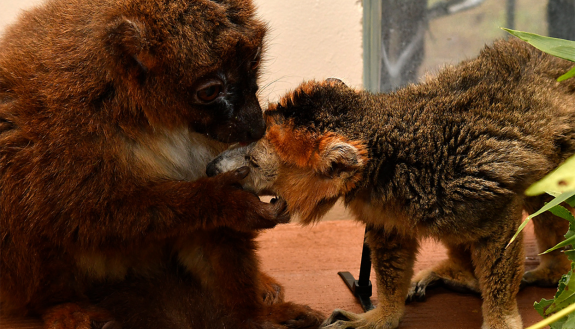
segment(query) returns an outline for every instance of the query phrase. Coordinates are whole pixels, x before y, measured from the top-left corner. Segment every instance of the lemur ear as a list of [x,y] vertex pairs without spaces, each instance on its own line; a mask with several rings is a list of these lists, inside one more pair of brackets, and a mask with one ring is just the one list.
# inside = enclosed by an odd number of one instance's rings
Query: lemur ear
[[321,161],[322,165],[318,168],[321,173],[331,178],[340,177],[345,178],[353,175],[363,164],[363,160],[360,154],[360,149],[353,144],[342,141],[335,140],[326,144],[321,153]]
[[331,78],[327,78],[325,81],[333,85],[339,85],[346,86],[346,85],[341,79],[332,77]]
[[146,73],[155,66],[156,60],[149,52],[147,33],[148,32],[145,23],[141,22],[136,19],[130,19],[125,17],[121,17],[113,21],[109,26],[106,32],[106,37],[111,47],[112,55],[118,58],[119,62],[123,69],[136,74]]

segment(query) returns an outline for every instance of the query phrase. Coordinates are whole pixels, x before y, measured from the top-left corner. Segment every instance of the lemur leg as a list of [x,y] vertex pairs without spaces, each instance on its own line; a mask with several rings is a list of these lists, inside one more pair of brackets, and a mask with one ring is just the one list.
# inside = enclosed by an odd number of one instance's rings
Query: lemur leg
[[341,310],[335,310],[323,325],[327,328],[342,329],[346,328],[379,329],[397,328],[404,313],[405,301],[410,284],[410,280],[413,274],[413,266],[418,246],[416,237],[400,235],[395,232],[387,232],[382,229],[371,229],[367,235],[367,241],[371,249],[372,261],[375,270],[378,295],[378,302],[376,308],[363,314],[356,314]]
[[515,233],[522,216],[522,207],[519,200],[512,200],[507,208],[502,211],[499,220],[493,220],[492,223],[500,223],[499,227],[494,227],[492,233],[472,243],[471,250],[472,261],[475,266],[475,274],[479,282],[483,300],[482,308],[483,320],[483,329],[501,329],[522,328],[522,321],[518,309],[516,299],[524,269],[523,235],[519,235],[516,242],[506,247],[511,238]]
[[119,323],[114,321],[110,313],[100,308],[90,305],[82,305],[75,303],[65,303],[50,308],[42,314],[45,329],[119,329],[120,327]]
[[285,297],[284,290],[283,288],[274,278],[263,272],[260,272],[260,280],[262,287],[262,297],[265,304],[271,305],[283,302]]
[[435,286],[442,285],[449,289],[461,292],[469,292],[480,293],[479,283],[474,273],[474,268],[471,259],[471,255],[468,246],[464,245],[450,244],[445,243],[447,250],[448,258],[433,267],[418,272],[411,281],[411,286],[408,292],[407,301],[420,300],[425,299],[426,289]]
[[318,328],[324,319],[324,315],[306,306],[283,301],[283,292],[280,285],[268,275],[261,272],[256,252],[255,234],[249,234],[226,229],[219,229],[207,232],[203,235],[206,240],[202,241],[203,259],[207,260],[210,265],[210,269],[207,274],[210,278],[209,285],[205,286],[206,291],[213,295],[221,306],[228,314],[230,321],[225,327],[237,328],[294,329],[308,329]]
[[319,328],[325,318],[323,314],[310,308],[311,307],[290,302],[282,302],[271,305],[268,305],[264,310],[263,315],[255,321],[258,323],[257,329],[314,329]]
[[[535,285],[547,287],[551,287],[556,286],[561,277],[570,270],[570,262],[560,248],[548,254],[539,255],[540,263],[536,269],[526,272],[523,277],[522,285]],[[569,223],[565,220],[554,215],[550,212],[545,212],[533,218],[534,229],[537,240],[538,250],[541,253],[561,242],[564,238],[564,234],[567,232]],[[543,206],[545,197],[534,197],[528,199],[525,207],[528,213],[532,214]],[[574,210],[567,206],[572,212]]]

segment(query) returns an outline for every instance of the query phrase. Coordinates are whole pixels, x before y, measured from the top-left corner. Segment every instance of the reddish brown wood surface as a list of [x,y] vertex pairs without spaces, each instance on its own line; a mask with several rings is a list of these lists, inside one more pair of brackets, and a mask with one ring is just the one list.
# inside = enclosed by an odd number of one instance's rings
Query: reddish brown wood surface
[[[343,209],[339,208],[329,214],[329,218],[339,220],[322,222],[312,227],[302,227],[294,223],[280,226],[261,235],[259,239],[262,268],[285,286],[287,299],[308,305],[323,312],[327,315],[335,308],[340,308],[355,312],[361,312],[361,308],[337,274],[338,271],[348,271],[357,277],[358,273],[364,230],[363,226],[347,218]],[[399,328],[425,329],[434,328],[481,328],[481,300],[480,296],[451,292],[440,287],[429,292],[427,301],[408,304],[405,316]],[[542,319],[533,308],[533,302],[545,298],[552,298],[556,289],[529,287],[519,292],[518,303],[525,327]],[[444,249],[441,245],[433,241],[424,241],[415,266],[417,271],[433,264],[445,258]],[[0,318],[0,329],[30,329],[42,328],[38,319],[24,319]],[[527,268],[534,268],[537,264],[535,241],[531,225],[527,227],[525,240]]]
[[[339,221],[323,222],[314,227],[299,227],[293,224],[283,226],[261,236],[261,252],[264,269],[285,286],[287,299],[307,304],[327,314],[337,307],[355,312],[362,312],[361,308],[337,274],[338,271],[350,271],[357,279],[364,231],[364,226],[349,220]],[[408,304],[400,328],[420,329],[439,328],[480,328],[482,323],[481,310],[481,297],[477,295],[457,293],[441,288],[429,290],[427,301]],[[527,287],[518,294],[518,305],[526,328],[542,319],[533,308],[533,303],[543,298],[552,298],[556,290],[549,288]],[[426,240],[422,245],[415,267],[416,272],[445,258],[445,250],[442,245],[434,241]],[[535,241],[531,224],[526,229],[526,263],[528,270],[538,266]],[[375,297],[371,302],[376,303]]]

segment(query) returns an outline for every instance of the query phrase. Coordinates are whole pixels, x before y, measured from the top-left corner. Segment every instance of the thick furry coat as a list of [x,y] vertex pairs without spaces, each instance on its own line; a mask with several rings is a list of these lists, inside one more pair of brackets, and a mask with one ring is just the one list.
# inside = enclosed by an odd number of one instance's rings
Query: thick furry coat
[[[164,326],[145,317],[146,309],[132,308],[128,297],[124,305],[106,311],[128,310],[134,316],[93,309],[92,291],[101,299],[107,283],[119,288],[124,283],[139,287],[131,292],[152,291],[163,297],[162,286],[185,294],[172,300],[185,300],[190,307],[201,304],[203,294],[211,297],[206,303],[229,317],[205,317],[205,327],[231,326],[250,327],[269,322],[277,326],[301,309],[274,299],[286,308],[282,314],[267,309],[263,297],[279,286],[259,272],[253,239],[256,231],[288,220],[284,204],[264,204],[253,194],[237,188],[237,182],[248,173],[243,171],[205,179],[206,163],[233,142],[251,142],[260,138],[266,130],[256,93],[258,73],[266,27],[255,15],[250,0],[101,0],[52,0],[22,15],[0,40],[0,293],[2,312],[42,314],[49,328],[71,327],[88,328],[92,322],[106,323],[114,318],[130,319],[145,316],[142,322],[151,327]],[[225,245],[235,252],[236,258],[221,257]],[[310,315],[311,326],[318,324],[319,315],[301,307]],[[80,324],[65,324],[73,318],[81,318]],[[180,289],[174,289],[174,282],[186,282]],[[153,309],[156,298],[145,299]],[[198,307],[192,321],[203,314]],[[142,326],[123,322],[126,328]],[[233,312],[233,307],[250,312]]]
[[[225,152],[209,165],[210,174],[248,165],[252,170],[244,185],[254,190],[274,193],[285,199],[292,214],[299,214],[305,224],[318,219],[341,197],[355,217],[369,226],[368,240],[377,277],[379,303],[376,309],[360,316],[339,310],[327,322],[334,328],[391,328],[397,326],[403,313],[405,297],[422,297],[428,284],[440,281],[455,288],[468,289],[483,293],[484,328],[518,328],[522,326],[515,299],[522,277],[525,283],[554,284],[569,267],[567,259],[559,252],[544,256],[540,268],[524,275],[521,243],[505,248],[520,222],[523,209],[532,210],[542,204],[542,199],[524,197],[525,189],[575,153],[575,81],[560,83],[555,79],[572,67],[571,63],[545,54],[520,41],[498,41],[484,49],[478,57],[444,69],[438,75],[390,94],[376,94],[354,90],[337,81],[306,82],[268,108],[265,114],[268,126],[265,138],[250,146]],[[418,274],[410,286],[414,259],[420,237],[432,237],[441,240],[448,248],[450,258],[432,269]],[[535,223],[542,250],[559,242],[566,229],[566,223],[552,219],[550,213]]]

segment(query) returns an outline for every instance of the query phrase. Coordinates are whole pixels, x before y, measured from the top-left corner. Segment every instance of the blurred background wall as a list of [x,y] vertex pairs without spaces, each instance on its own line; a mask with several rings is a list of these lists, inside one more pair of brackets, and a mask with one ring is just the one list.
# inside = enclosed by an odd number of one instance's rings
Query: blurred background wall
[[[361,2],[354,0],[254,0],[260,17],[269,24],[270,32],[267,39],[268,51],[265,57],[264,73],[260,85],[262,101],[276,99],[288,90],[295,87],[304,80],[338,77],[350,85],[361,87],[362,83],[362,9]],[[0,34],[8,24],[15,20],[21,11],[41,3],[43,0],[0,0]]]
[[[261,101],[274,100],[286,91],[292,89],[304,80],[337,77],[354,87],[363,87],[364,76],[375,73],[378,90],[389,91],[407,83],[418,81],[426,73],[432,73],[444,65],[454,64],[463,59],[476,56],[480,49],[497,38],[508,37],[499,27],[508,27],[545,35],[551,34],[566,38],[575,38],[575,0],[288,0],[254,0],[260,16],[269,23],[270,31],[267,40],[268,49],[261,86]],[[0,0],[0,33],[23,10],[39,3],[43,0]],[[364,48],[363,38],[370,34],[382,40],[373,49]],[[375,52],[375,65],[367,65],[364,73],[364,52]],[[363,20],[364,7],[379,21],[375,31],[369,20]],[[555,31],[559,25],[562,31]]]
[[31,7],[36,4],[41,2],[40,0],[0,0],[0,34],[5,27],[16,19],[18,14],[24,9]]

